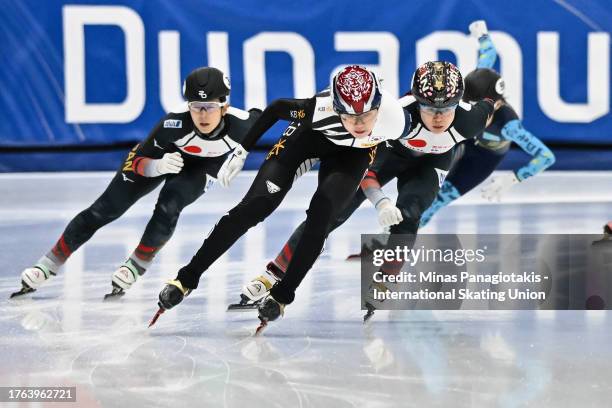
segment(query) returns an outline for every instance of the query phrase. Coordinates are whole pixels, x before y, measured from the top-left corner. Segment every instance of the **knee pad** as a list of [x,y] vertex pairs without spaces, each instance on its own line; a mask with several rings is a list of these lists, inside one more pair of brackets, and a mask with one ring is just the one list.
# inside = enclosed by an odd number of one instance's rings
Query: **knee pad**
[[154,217],[159,217],[159,221],[165,224],[168,224],[172,229],[178,221],[179,216],[184,206],[177,200],[173,199],[168,200],[158,201],[154,211]]
[[85,223],[94,226],[100,227],[107,224],[112,221],[113,221],[121,216],[123,212],[108,204],[94,203],[93,205],[81,213],[82,216]]

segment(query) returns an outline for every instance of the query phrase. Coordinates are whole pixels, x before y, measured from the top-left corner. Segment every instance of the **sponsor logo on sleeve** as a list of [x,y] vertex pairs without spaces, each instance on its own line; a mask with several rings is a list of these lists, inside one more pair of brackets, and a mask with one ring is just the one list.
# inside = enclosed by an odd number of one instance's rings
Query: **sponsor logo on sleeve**
[[164,123],[163,127],[166,128],[182,128],[182,120],[178,120],[168,119],[169,120],[165,120]]
[[294,110],[290,111],[290,114],[291,118],[296,119],[303,119],[305,116],[305,112],[302,108],[302,110]]

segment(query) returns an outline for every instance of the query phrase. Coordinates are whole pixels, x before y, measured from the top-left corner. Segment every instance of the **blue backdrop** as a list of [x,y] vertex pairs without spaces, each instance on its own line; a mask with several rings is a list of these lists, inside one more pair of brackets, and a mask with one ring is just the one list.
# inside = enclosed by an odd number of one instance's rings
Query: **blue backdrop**
[[[485,18],[501,57],[497,67],[507,79],[509,99],[521,112],[527,128],[549,143],[610,145],[610,31],[612,27],[612,11],[608,1],[522,0],[507,2],[445,0],[440,2],[420,1],[372,2],[340,1],[302,2],[268,1],[171,1],[151,0],[113,1],[3,1],[0,10],[0,41],[2,47],[0,116],[0,170],[114,168],[115,162],[101,154],[94,166],[90,159],[49,166],[38,160],[15,160],[8,150],[48,147],[101,147],[133,143],[145,137],[156,120],[180,101],[180,83],[191,68],[211,64],[228,72],[232,83],[231,104],[239,108],[260,107],[278,97],[306,97],[327,85],[336,66],[349,63],[372,64],[384,79],[384,86],[397,95],[408,90],[412,72],[418,62],[435,57],[456,62],[465,74],[475,66],[477,43],[466,34],[470,21]],[[278,129],[271,130],[260,143],[269,144],[278,137]]]

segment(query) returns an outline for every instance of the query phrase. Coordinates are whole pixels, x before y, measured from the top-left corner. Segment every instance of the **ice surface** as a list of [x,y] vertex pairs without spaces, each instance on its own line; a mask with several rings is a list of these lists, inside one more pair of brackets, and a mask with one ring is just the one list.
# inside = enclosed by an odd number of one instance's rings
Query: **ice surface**
[[[77,403],[69,406],[148,407],[192,406],[247,407],[561,407],[608,406],[612,396],[612,318],[608,312],[532,311],[449,311],[377,312],[371,324],[364,327],[359,302],[359,264],[342,260],[359,246],[359,232],[378,232],[372,208],[360,208],[344,226],[330,236],[326,250],[300,288],[295,303],[287,307],[285,318],[271,324],[261,337],[251,337],[258,323],[255,312],[225,313],[226,305],[237,300],[240,286],[261,271],[303,217],[317,178],[311,175],[300,180],[276,214],[249,232],[204,275],[199,289],[175,309],[165,313],[151,330],[146,324],[157,309],[156,298],[165,281],[189,260],[217,219],[243,196],[254,174],[242,174],[229,191],[216,187],[183,212],[175,235],[143,278],[119,301],[104,304],[101,297],[110,290],[110,276],[138,242],[155,202],[156,192],[143,199],[122,218],[100,230],[94,238],[73,255],[58,276],[32,295],[9,302],[8,295],[19,287],[19,273],[48,250],[72,216],[90,204],[110,181],[111,174],[0,175],[0,318],[2,366],[0,386],[77,386]],[[484,204],[475,193],[443,211],[429,225],[425,232],[498,233],[598,233],[603,223],[612,217],[611,173],[550,173],[515,188],[502,204]]]

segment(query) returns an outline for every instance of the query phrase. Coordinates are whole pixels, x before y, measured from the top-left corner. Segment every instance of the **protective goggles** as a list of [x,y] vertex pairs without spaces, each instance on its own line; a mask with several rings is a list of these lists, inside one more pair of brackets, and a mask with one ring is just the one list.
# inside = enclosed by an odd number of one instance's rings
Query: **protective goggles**
[[458,104],[451,105],[447,107],[442,108],[424,105],[423,104],[419,104],[419,111],[427,113],[432,115],[439,114],[445,114],[449,113],[453,111],[457,108]]
[[189,109],[193,112],[214,112],[220,109],[228,103],[226,102],[209,102],[197,101],[193,101],[188,103]]
[[372,119],[377,115],[378,109],[374,109],[367,112],[358,115],[344,114],[339,115],[342,121],[348,123],[353,124],[364,123]]

